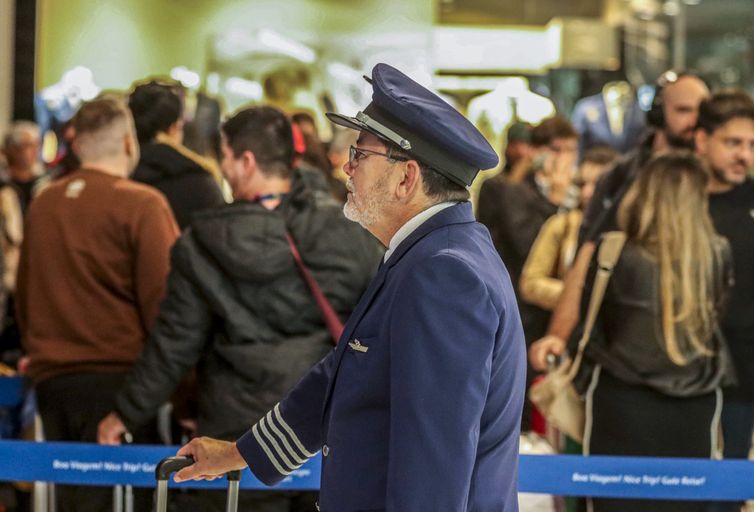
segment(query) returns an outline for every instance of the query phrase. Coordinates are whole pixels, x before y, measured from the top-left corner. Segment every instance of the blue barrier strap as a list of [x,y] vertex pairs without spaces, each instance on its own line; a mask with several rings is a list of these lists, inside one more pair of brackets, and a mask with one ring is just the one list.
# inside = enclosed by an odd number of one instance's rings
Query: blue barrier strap
[[[754,498],[754,462],[729,460],[633,458],[627,457],[586,457],[555,455],[522,455],[520,465],[519,490],[523,492],[576,496],[692,500],[741,500]],[[154,486],[154,467],[161,458],[175,454],[177,447],[131,445],[116,447],[77,443],[37,443],[21,441],[0,441],[0,481],[45,481],[65,484]],[[275,489],[300,490],[315,490],[319,488],[321,459],[317,455],[289,477]],[[247,469],[242,476],[241,485],[242,489],[270,489],[258,481]],[[211,482],[185,482],[176,486],[188,488],[224,488],[227,483],[218,480]]]
[[530,456],[521,456],[519,483],[519,491],[569,496],[699,500],[742,500],[754,498],[754,462],[743,460],[729,460],[721,461],[701,459],[590,456],[586,457],[561,455],[555,456]]
[[[139,487],[155,487],[155,466],[162,458],[174,455],[179,447],[140,445],[116,446],[102,446],[94,444],[61,442],[39,443],[22,441],[0,440],[0,481],[42,481],[65,484],[111,485],[131,485]],[[288,477],[276,488],[292,490],[318,489],[320,480],[320,460],[318,455]],[[226,488],[227,482],[219,479],[214,481],[188,482],[177,484],[171,481],[171,487],[198,488]],[[241,487],[245,489],[270,489],[259,481],[246,468],[241,479]]]
[[24,382],[22,378],[18,377],[0,377],[0,406],[5,407],[15,407],[23,401],[24,393]]

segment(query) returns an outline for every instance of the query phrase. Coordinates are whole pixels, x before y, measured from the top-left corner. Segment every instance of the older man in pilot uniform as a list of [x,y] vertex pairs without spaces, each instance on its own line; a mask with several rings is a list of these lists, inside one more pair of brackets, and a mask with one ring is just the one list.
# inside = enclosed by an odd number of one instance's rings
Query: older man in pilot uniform
[[383,263],[348,321],[336,349],[313,368],[279,404],[233,444],[201,437],[184,446],[178,454],[195,456],[196,463],[176,474],[176,481],[211,477],[248,466],[262,482],[273,486],[321,449],[323,460],[319,508],[326,512],[345,512],[362,510],[516,512],[519,423],[524,396],[525,352],[522,329],[511,282],[486,229],[474,220],[467,189],[480,169],[496,166],[498,157],[482,136],[464,117],[438,97],[386,63],[376,65],[372,73],[373,98],[371,104],[354,118],[328,113],[332,122],[361,131],[345,169],[349,177],[345,215],[363,225],[388,248]]

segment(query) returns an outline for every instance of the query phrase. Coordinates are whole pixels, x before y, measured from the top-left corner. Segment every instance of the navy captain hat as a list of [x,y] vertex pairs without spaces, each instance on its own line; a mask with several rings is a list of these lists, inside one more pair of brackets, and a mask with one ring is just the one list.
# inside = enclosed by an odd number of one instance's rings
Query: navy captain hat
[[498,165],[498,156],[484,137],[464,116],[443,100],[396,69],[384,63],[379,63],[373,68],[371,80],[367,78],[373,88],[372,102],[354,118],[331,112],[326,114],[333,123],[352,129],[367,131],[386,141],[393,142],[413,158],[461,186],[470,186],[480,169],[488,169]]

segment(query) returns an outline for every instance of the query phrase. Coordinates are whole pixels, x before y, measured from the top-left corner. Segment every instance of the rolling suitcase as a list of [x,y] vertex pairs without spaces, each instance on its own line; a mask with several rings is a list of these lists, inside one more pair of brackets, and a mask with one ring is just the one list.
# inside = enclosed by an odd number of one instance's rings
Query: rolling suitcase
[[[155,470],[155,474],[157,482],[157,503],[156,512],[167,512],[167,507],[168,481],[172,474],[194,463],[193,457],[169,457],[160,461]],[[240,471],[232,471],[227,474],[228,486],[227,512],[237,512],[240,476]]]

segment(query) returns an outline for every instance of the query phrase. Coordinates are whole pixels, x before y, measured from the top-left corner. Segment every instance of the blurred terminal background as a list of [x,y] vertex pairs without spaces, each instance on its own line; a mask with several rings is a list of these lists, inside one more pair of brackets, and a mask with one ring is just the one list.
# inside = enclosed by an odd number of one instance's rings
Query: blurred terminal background
[[714,87],[741,86],[754,93],[754,0],[197,0],[0,0],[0,134],[12,119],[35,119],[48,133],[46,155],[55,156],[55,126],[63,126],[80,102],[106,90],[127,90],[134,81],[152,76],[173,77],[187,88],[187,112],[201,122],[204,111],[230,112],[248,103],[272,103],[289,112],[303,111],[314,115],[321,137],[327,140],[332,130],[322,114],[331,109],[351,115],[369,102],[370,88],[362,78],[376,62],[388,62],[425,84],[430,85],[479,126],[498,150],[513,121],[536,123],[557,111],[571,118],[578,100],[607,92],[631,90],[629,102],[644,110],[650,106],[655,78],[667,68],[695,69]]

